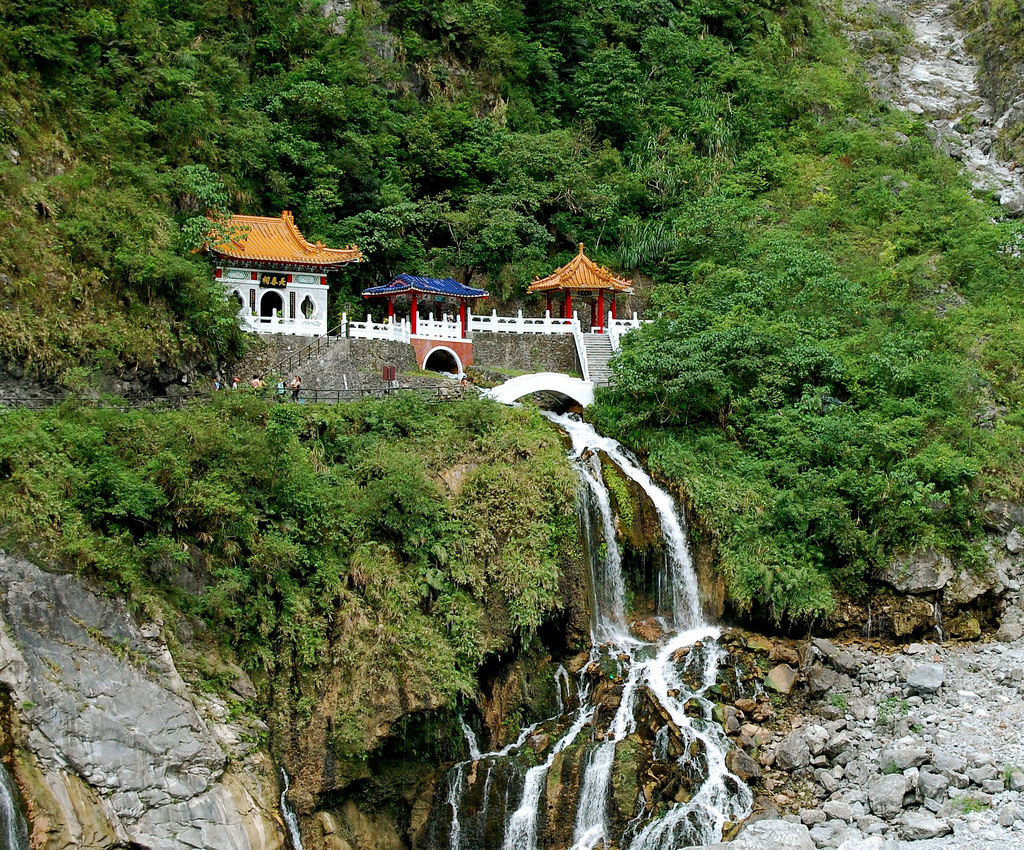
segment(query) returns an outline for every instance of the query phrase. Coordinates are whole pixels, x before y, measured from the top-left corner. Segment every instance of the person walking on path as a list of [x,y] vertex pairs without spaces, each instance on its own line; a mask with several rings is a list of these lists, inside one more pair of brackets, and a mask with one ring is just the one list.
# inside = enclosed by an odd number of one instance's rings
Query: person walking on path
[[291,400],[298,403],[301,389],[301,378],[297,375],[295,375],[290,385],[291,391]]

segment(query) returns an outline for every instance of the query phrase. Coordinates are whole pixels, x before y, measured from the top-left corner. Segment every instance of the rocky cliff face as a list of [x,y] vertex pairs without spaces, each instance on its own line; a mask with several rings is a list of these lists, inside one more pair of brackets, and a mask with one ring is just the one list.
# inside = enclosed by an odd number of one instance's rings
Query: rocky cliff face
[[[1001,140],[1024,118],[1024,106],[1018,103],[1013,85],[1012,60],[1007,50],[981,48],[977,31],[971,39],[960,25],[965,3],[947,0],[847,0],[844,26],[853,44],[869,55],[866,63],[876,94],[885,102],[927,121],[936,134],[936,143],[962,164],[976,191],[994,194],[1008,216],[1024,215],[1024,184],[1013,155]],[[975,52],[980,49],[985,53],[979,62]]]
[[0,587],[6,588],[0,603],[0,687],[10,692],[4,725],[13,730],[12,769],[30,812],[32,848],[111,848],[128,846],[168,850],[202,847],[275,850],[284,846],[285,838],[278,814],[278,778],[268,755],[251,741],[260,739],[260,724],[221,699],[195,692],[180,676],[156,623],[138,624],[121,602],[102,597],[74,576],[50,574],[21,559],[0,554]]

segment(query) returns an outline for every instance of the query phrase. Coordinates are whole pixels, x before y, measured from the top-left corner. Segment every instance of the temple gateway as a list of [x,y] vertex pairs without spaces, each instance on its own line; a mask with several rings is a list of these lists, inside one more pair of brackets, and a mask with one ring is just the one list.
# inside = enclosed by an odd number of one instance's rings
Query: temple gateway
[[305,239],[296,226],[291,212],[285,210],[279,218],[239,215],[233,215],[227,224],[238,236],[228,242],[210,247],[208,251],[215,265],[215,277],[224,284],[227,294],[236,300],[243,330],[263,333],[279,333],[310,336],[326,335],[328,329],[327,272],[347,264],[365,260],[362,252],[354,245],[341,249],[325,247],[322,243],[312,244]]

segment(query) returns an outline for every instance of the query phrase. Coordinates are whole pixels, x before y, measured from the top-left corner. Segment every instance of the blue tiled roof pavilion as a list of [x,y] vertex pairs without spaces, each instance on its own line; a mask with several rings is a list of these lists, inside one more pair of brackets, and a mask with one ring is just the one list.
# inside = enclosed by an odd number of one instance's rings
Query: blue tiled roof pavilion
[[465,286],[452,278],[437,279],[404,274],[400,274],[387,285],[371,287],[363,291],[363,297],[391,297],[403,295],[437,295],[459,299],[474,299],[488,297],[488,291]]

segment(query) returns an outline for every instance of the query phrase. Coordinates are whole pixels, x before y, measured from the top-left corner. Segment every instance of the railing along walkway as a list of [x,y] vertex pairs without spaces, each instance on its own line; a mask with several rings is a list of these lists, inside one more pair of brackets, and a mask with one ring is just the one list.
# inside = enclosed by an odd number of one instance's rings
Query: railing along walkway
[[[93,399],[67,394],[55,394],[22,399],[12,398],[0,398],[0,409],[22,409],[37,410],[48,409],[65,402],[77,401],[84,406],[125,411],[142,409],[162,410],[179,409],[193,402],[200,403],[208,402],[217,396],[235,393],[260,396],[269,402],[282,403],[293,403],[290,389],[283,394],[270,387],[261,391],[242,386],[236,390],[229,389],[207,392],[192,393],[172,398],[128,399],[100,398]],[[392,396],[413,394],[421,397],[429,403],[455,401],[479,395],[476,387],[454,384],[450,386],[420,387],[315,388],[301,389],[298,403],[303,404],[355,402],[363,398],[384,398]]]

